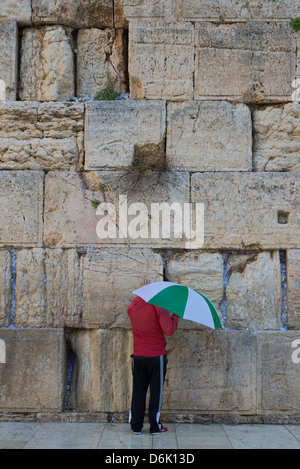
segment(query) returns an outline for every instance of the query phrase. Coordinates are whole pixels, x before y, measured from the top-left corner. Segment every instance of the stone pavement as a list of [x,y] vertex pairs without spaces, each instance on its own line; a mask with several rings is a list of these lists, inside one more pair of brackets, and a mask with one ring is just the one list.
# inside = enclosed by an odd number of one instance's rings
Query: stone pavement
[[300,425],[243,424],[239,425],[212,424],[208,425],[172,423],[168,424],[169,432],[158,436],[150,436],[149,431],[149,426],[145,425],[142,434],[137,436],[132,434],[128,424],[122,423],[73,423],[51,422],[0,422],[0,449],[133,449],[143,449],[147,450],[156,449],[249,449],[300,449]]

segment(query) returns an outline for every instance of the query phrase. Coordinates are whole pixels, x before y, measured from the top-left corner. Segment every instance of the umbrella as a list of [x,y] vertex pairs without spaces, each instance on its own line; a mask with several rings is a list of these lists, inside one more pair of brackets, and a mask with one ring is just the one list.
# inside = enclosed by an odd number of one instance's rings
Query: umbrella
[[148,284],[132,292],[143,299],[148,303],[162,308],[181,317],[207,326],[213,329],[221,329],[222,327],[219,317],[212,303],[203,295],[197,291],[186,286],[180,284],[164,281]]

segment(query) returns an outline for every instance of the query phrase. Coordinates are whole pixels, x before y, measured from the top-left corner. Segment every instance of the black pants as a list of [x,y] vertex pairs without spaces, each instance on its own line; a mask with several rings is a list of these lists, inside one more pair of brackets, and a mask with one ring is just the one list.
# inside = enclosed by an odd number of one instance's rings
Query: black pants
[[156,432],[161,429],[160,414],[162,404],[163,386],[167,368],[167,356],[165,355],[154,357],[132,357],[133,388],[132,399],[129,421],[133,431],[142,431],[146,405],[146,394],[150,384],[149,416],[150,428],[150,432]]

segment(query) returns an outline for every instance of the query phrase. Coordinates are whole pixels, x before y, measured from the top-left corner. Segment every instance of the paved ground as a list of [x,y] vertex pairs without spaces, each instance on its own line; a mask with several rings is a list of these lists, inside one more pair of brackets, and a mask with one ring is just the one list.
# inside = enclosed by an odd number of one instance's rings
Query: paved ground
[[138,436],[132,434],[128,424],[122,423],[117,424],[105,423],[66,423],[44,422],[37,423],[19,422],[0,422],[0,449],[83,449],[200,449],[204,448],[225,449],[300,449],[300,425],[274,425],[258,424],[236,425],[213,424],[209,425],[193,424],[168,424],[169,432],[158,436],[150,436],[149,431],[149,426],[145,425],[142,434]]

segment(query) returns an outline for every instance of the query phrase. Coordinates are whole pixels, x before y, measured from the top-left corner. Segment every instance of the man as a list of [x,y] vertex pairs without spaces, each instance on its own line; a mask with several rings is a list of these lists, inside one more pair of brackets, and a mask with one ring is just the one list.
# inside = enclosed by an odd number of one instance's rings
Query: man
[[150,386],[149,417],[150,427],[150,434],[155,435],[169,431],[166,427],[163,427],[160,421],[160,414],[162,403],[162,397],[163,387],[167,366],[167,359],[165,347],[166,342],[164,334],[171,336],[177,328],[179,317],[175,315],[170,316],[170,312],[147,303],[139,297],[136,297],[128,307],[127,312],[131,321],[133,337],[134,352],[132,356],[133,390],[129,420],[133,434],[140,434],[143,426],[146,403],[146,395],[149,384]]

